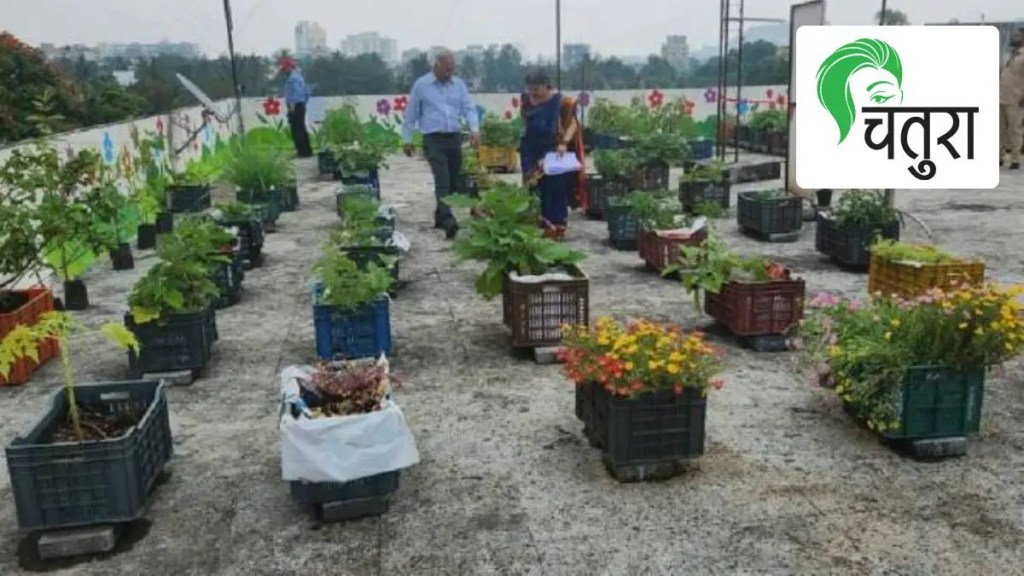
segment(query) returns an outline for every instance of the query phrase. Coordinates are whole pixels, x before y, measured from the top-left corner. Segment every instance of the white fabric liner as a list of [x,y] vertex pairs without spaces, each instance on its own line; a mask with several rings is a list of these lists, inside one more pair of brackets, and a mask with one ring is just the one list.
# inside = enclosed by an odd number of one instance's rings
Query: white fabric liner
[[533,284],[542,283],[548,281],[563,281],[581,279],[587,278],[585,275],[574,276],[563,270],[561,271],[552,271],[539,275],[520,275],[516,272],[512,271],[509,276],[510,281],[525,284]]
[[695,219],[689,227],[669,230],[658,230],[654,232],[658,237],[667,238],[687,238],[699,232],[707,227],[707,218],[702,216]]
[[[301,406],[298,379],[309,380],[314,369],[309,366],[289,366],[281,371],[281,408],[279,426],[281,445],[282,479],[288,481],[329,482],[344,482],[406,468],[418,463],[420,459],[414,438],[399,407],[392,399],[389,391],[379,411],[365,414],[314,418],[292,416],[292,405]],[[377,361],[387,367],[387,358],[382,355]]]
[[582,168],[575,154],[567,153],[561,156],[554,152],[546,153],[542,163],[543,170],[545,175],[560,175],[568,173],[577,172]]

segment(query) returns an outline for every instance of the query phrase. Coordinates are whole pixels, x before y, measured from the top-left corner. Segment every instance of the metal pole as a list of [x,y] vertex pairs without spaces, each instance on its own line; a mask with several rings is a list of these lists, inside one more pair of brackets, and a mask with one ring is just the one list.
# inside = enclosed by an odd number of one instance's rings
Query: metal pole
[[[895,189],[884,189],[884,198],[885,204],[889,207],[894,207],[895,201]],[[887,0],[882,0],[881,5],[881,9],[879,17],[879,25],[884,27],[886,20],[887,4]]]
[[562,58],[561,29],[561,0],[556,0],[556,87],[560,92],[562,87],[561,80],[561,62]]
[[238,80],[237,67],[234,49],[233,38],[233,25],[230,4],[230,0],[223,0],[228,41],[229,52],[235,100],[238,117],[238,125],[240,135],[244,135],[245,131],[242,110],[241,93]]
[[716,155],[723,163],[725,159],[725,124],[727,120],[726,111],[724,106],[726,95],[725,84],[725,78],[727,71],[727,67],[725,63],[727,54],[727,30],[729,14],[729,5],[728,0],[720,0],[719,76],[718,81],[718,97],[716,101],[717,126],[716,143]]
[[741,99],[743,80],[742,76],[743,68],[743,35],[745,4],[745,0],[739,0],[739,19],[738,42],[737,82],[736,95],[737,127],[734,140],[734,162],[738,163],[740,154],[739,137],[740,114],[739,109]]

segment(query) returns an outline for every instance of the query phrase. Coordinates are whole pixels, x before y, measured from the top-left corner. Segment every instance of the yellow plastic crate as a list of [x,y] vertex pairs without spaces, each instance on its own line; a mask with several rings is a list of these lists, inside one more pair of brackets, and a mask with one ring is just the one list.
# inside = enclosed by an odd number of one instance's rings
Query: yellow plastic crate
[[481,145],[478,149],[479,164],[483,168],[490,170],[511,173],[517,172],[519,167],[518,156],[517,150],[513,148],[486,146]]
[[872,254],[870,258],[868,288],[870,294],[880,293],[887,297],[895,295],[905,298],[912,298],[923,295],[929,290],[935,288],[947,291],[959,286],[981,284],[984,280],[985,262],[963,261],[954,263],[913,265],[889,261]]

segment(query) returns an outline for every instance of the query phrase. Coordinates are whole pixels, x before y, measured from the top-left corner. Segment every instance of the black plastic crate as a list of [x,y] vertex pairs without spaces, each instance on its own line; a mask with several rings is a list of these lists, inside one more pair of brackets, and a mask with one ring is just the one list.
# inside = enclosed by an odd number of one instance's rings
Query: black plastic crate
[[299,205],[298,186],[293,184],[282,188],[282,195],[281,212],[292,212],[297,210]]
[[705,446],[706,399],[700,389],[686,388],[679,396],[668,390],[645,393],[633,399],[613,395],[601,387],[595,385],[593,417],[596,441],[602,448],[606,465],[618,479],[623,476],[644,477],[643,472],[634,472],[664,464],[671,465],[703,455]]
[[379,174],[379,170],[373,169],[374,170],[348,173],[341,172],[338,177],[343,185],[366,185],[374,187],[379,192],[381,189]]
[[638,250],[638,232],[639,222],[631,207],[622,199],[618,197],[610,198],[604,215],[607,223],[610,244],[617,250]]
[[668,190],[670,187],[670,167],[666,164],[656,164],[642,167],[631,176],[629,183],[631,189],[645,191]]
[[125,315],[124,324],[138,339],[140,348],[138,356],[131,349],[128,353],[130,370],[135,378],[147,373],[159,373],[189,370],[196,374],[207,365],[212,355],[212,343],[218,339],[214,313],[212,309],[198,312],[177,314],[142,324],[137,324],[130,313]]
[[170,199],[170,208],[172,213],[193,212],[200,212],[211,207],[211,187],[208,185],[174,185],[167,188],[167,193]]
[[701,180],[680,182],[679,189],[679,200],[683,209],[691,213],[700,202],[710,202],[715,203],[727,210],[731,204],[731,185],[727,177],[721,181]]
[[318,173],[322,176],[331,175],[333,176],[338,170],[338,162],[336,156],[332,150],[320,150],[317,154]]
[[742,229],[764,236],[796,232],[802,229],[803,221],[803,211],[802,200],[799,196],[787,195],[772,197],[759,196],[761,192],[739,192],[737,206],[737,222]]
[[586,215],[591,218],[598,219],[603,219],[609,198],[624,195],[628,192],[628,187],[625,181],[606,179],[599,176],[588,180],[586,184],[586,188],[588,196],[588,206],[586,211]]
[[123,436],[99,441],[80,443],[73,442],[47,443],[67,416],[66,396],[62,387],[54,394],[51,406],[27,434],[17,436],[5,450],[19,528],[23,530],[50,530],[102,524],[129,522],[143,516],[149,494],[173,452],[173,446],[164,385],[158,381],[134,381],[75,385],[75,396],[79,409],[107,413],[143,412],[141,420]]
[[336,210],[340,218],[344,218],[344,198],[351,196],[360,196],[368,200],[380,202],[380,193],[378,189],[368,185],[343,185],[336,194]]
[[835,220],[826,218],[818,214],[815,238],[815,247],[818,252],[829,256],[832,261],[842,266],[853,269],[868,270],[870,262],[870,247],[878,238],[894,240],[898,241],[900,236],[900,221],[896,220],[880,228],[840,228]]
[[236,201],[250,205],[255,216],[263,223],[265,227],[273,227],[281,214],[283,201],[283,190],[275,188],[271,188],[266,190],[255,190],[251,191],[243,190],[236,191]]
[[377,497],[386,497],[398,490],[400,481],[401,471],[396,470],[346,482],[313,482],[293,481],[289,483],[291,496],[296,501],[303,504],[319,504]]
[[217,309],[225,308],[237,303],[241,298],[242,284],[244,277],[244,272],[242,268],[242,260],[240,252],[236,251],[231,253],[231,261],[226,263],[218,263],[213,270],[213,278],[217,285],[220,292],[219,296],[215,303]]
[[594,403],[595,389],[599,385],[592,382],[585,382],[575,386],[575,409],[577,418],[582,422],[584,435],[592,447],[601,448],[600,442],[595,431],[594,422]]

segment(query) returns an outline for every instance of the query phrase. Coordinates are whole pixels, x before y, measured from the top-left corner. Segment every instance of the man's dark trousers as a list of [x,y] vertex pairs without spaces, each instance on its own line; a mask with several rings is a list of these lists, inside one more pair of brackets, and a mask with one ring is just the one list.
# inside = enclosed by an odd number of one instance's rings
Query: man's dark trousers
[[449,230],[458,223],[449,206],[444,203],[442,198],[450,194],[458,193],[459,177],[461,171],[462,153],[461,135],[457,133],[435,133],[424,135],[423,139],[425,154],[433,174],[437,204],[434,215],[435,226]]
[[302,158],[307,158],[312,156],[310,141],[305,122],[306,108],[306,103],[296,103],[291,111],[289,111],[287,117],[291,132],[297,155]]

